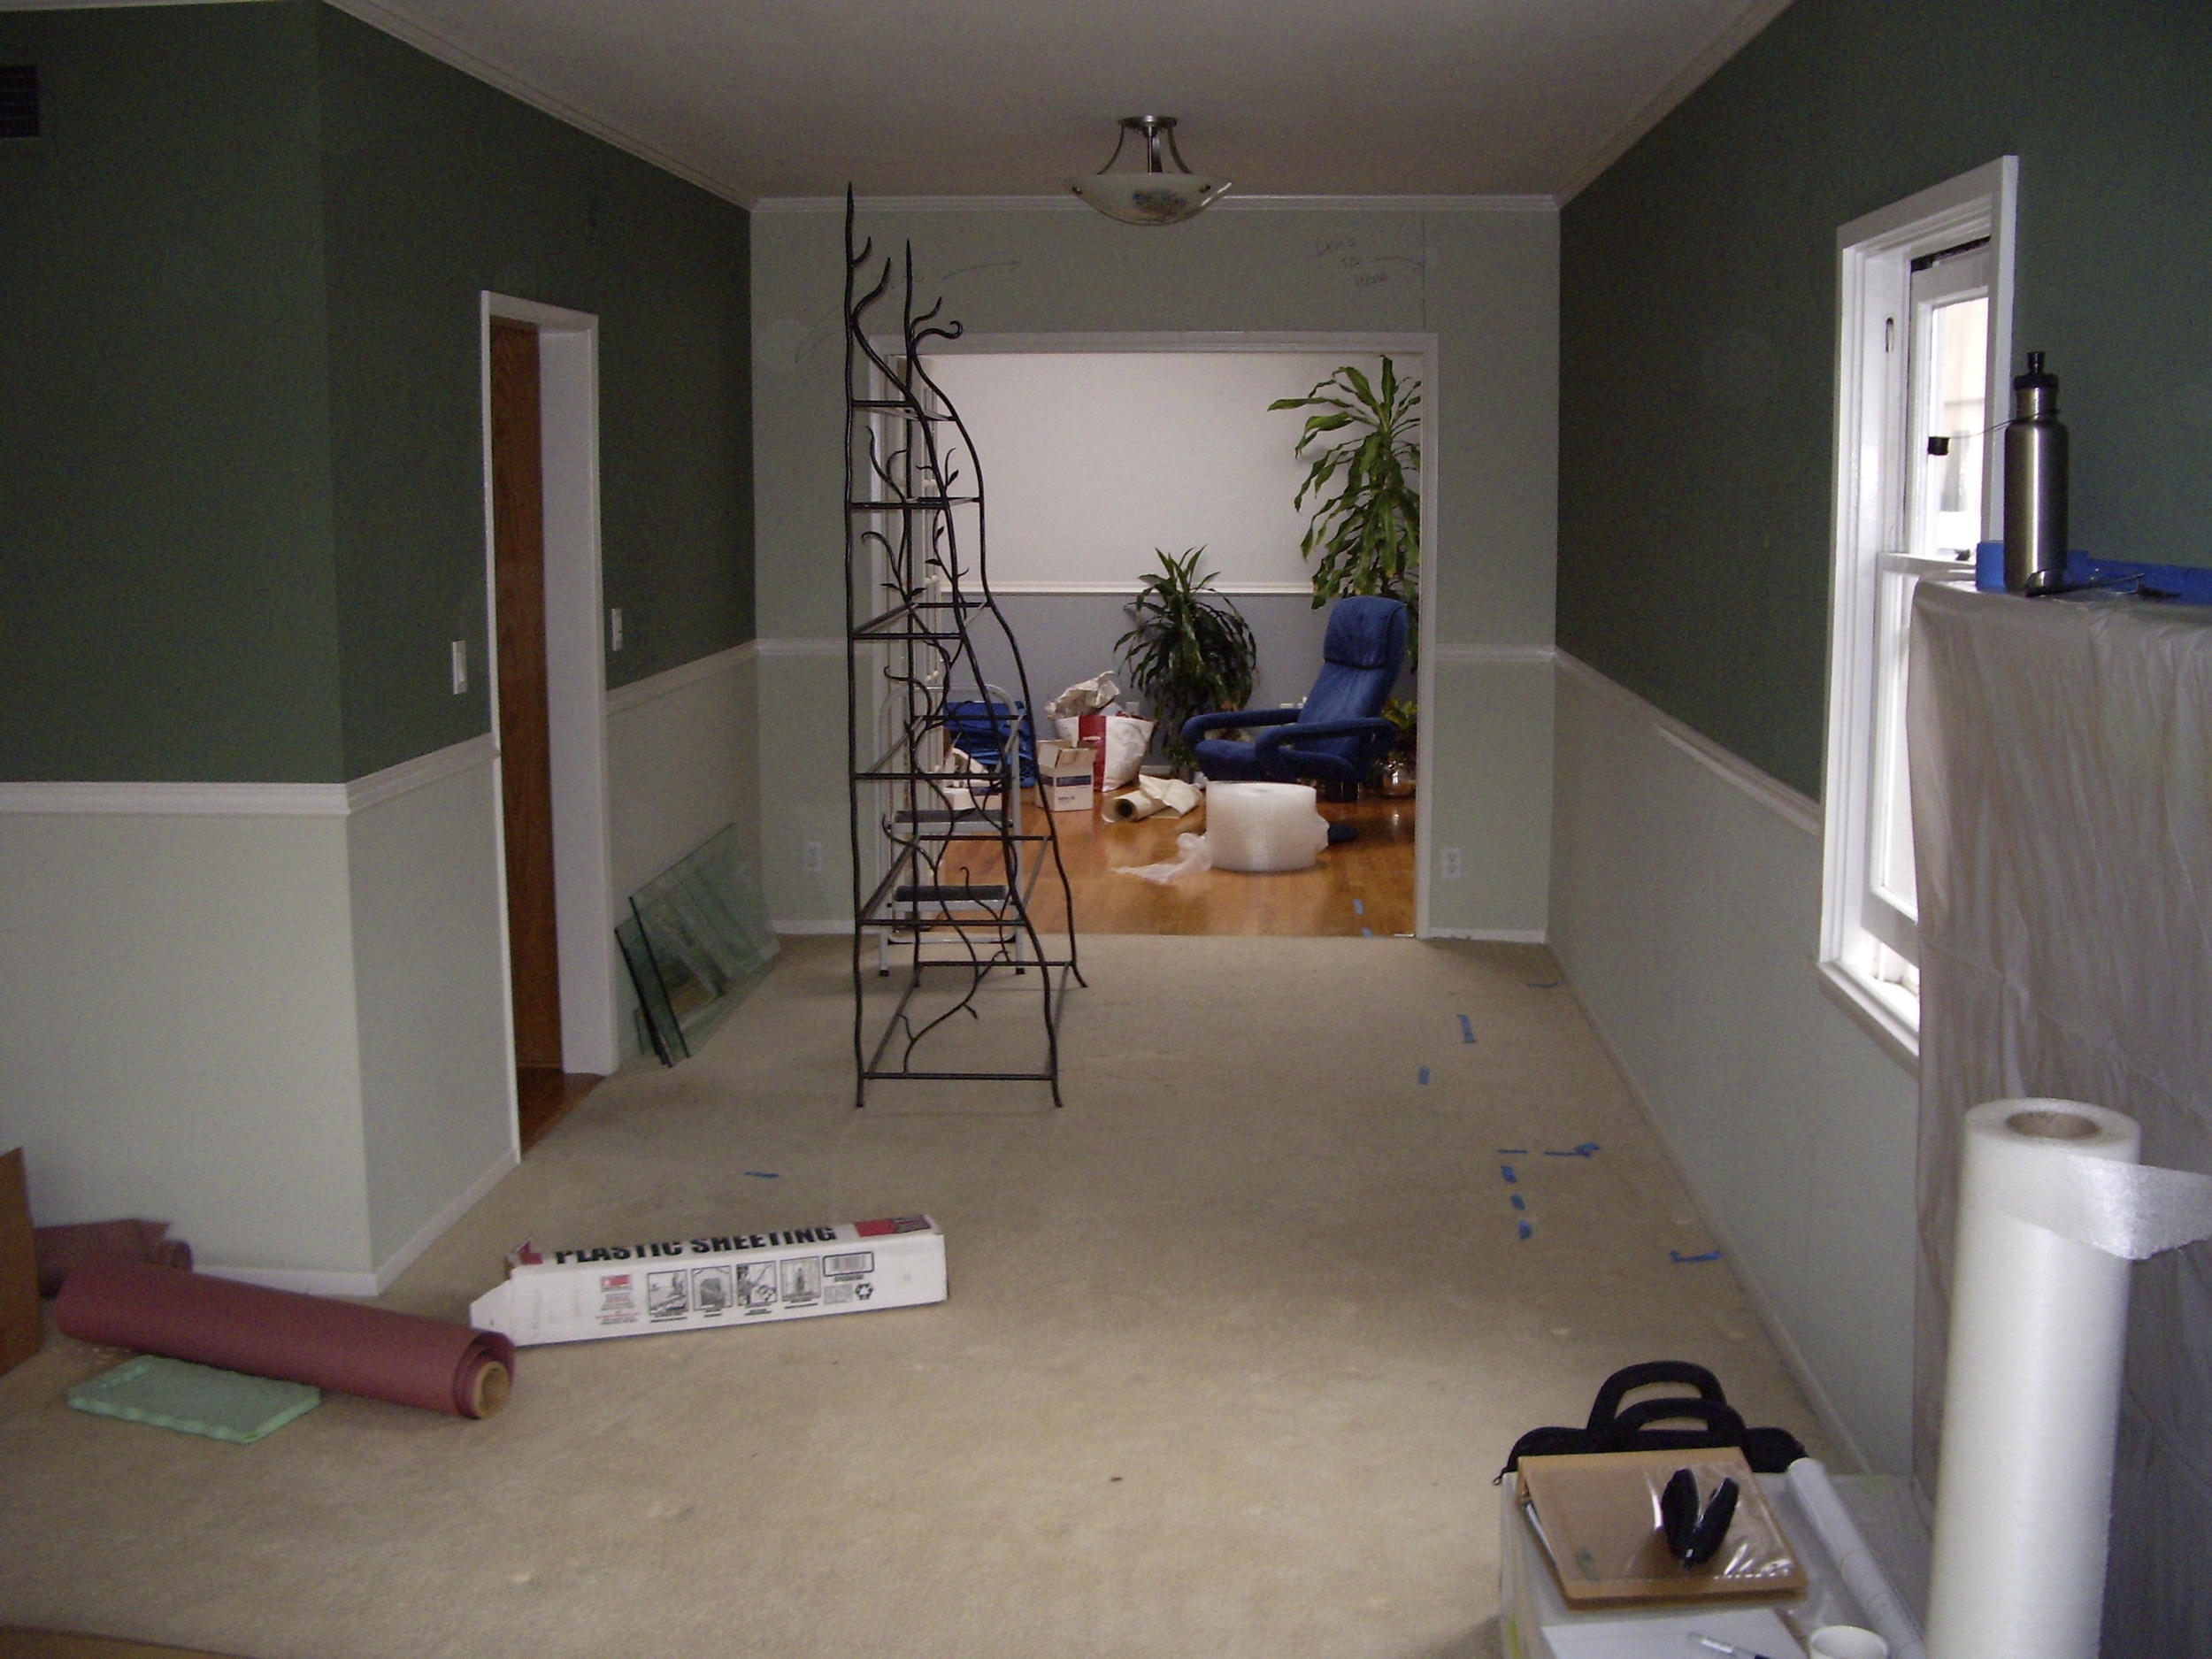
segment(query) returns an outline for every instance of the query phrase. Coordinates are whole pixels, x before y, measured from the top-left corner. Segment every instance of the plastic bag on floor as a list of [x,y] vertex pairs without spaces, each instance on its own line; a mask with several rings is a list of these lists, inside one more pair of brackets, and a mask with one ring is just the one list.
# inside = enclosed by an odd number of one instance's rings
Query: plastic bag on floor
[[1184,833],[1178,836],[1178,857],[1175,861],[1117,868],[1111,872],[1136,875],[1156,884],[1164,884],[1184,876],[1210,870],[1212,863],[1210,849],[1204,834]]
[[1121,691],[1110,672],[1071,686],[1045,706],[1045,714],[1056,719],[1068,718],[1103,711],[1117,703]]

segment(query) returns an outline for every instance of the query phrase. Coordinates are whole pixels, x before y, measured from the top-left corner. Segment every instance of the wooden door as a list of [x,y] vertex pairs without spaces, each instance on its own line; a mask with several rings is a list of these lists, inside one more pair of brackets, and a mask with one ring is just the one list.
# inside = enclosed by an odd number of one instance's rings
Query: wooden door
[[491,433],[495,624],[509,935],[517,1066],[522,1071],[563,1071],[555,898],[548,707],[539,339],[534,326],[494,319],[490,329]]

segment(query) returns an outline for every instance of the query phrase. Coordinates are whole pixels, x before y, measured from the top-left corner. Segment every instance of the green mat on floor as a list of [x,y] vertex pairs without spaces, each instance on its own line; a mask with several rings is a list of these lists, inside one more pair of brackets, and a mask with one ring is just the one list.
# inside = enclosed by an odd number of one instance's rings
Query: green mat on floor
[[322,1392],[313,1386],[242,1374],[160,1356],[142,1356],[74,1386],[66,1397],[72,1408],[241,1444],[254,1442],[319,1404]]

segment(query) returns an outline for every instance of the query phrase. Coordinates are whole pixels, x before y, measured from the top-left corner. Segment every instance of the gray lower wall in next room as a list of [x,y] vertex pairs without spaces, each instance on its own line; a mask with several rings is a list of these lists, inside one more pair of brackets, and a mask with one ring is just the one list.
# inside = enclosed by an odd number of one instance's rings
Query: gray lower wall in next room
[[[1130,701],[1149,706],[1129,682],[1113,643],[1130,628],[1129,595],[1004,595],[998,600],[1027,665],[1031,691],[1040,709],[1071,684],[1108,670],[1114,671]],[[1252,627],[1258,647],[1259,672],[1252,702],[1256,707],[1295,701],[1308,691],[1319,667],[1327,612],[1312,611],[1309,598],[1294,595],[1238,595],[1233,602]],[[1011,687],[1011,661],[1002,642],[990,641],[982,653],[986,672],[995,684]]]
[[[1114,643],[1131,626],[1128,595],[1018,594],[1000,596],[999,604],[1022,650],[1033,696],[1040,710],[1066,687],[1109,669],[1115,672],[1129,700],[1150,712],[1149,703],[1130,686]],[[1304,595],[1269,594],[1234,596],[1233,603],[1252,627],[1258,649],[1258,673],[1249,707],[1270,707],[1297,701],[1310,690],[1322,664],[1322,647],[1329,611],[1314,610]],[[993,684],[1011,688],[1014,682],[1010,659],[1002,643],[978,635],[985,672]],[[1412,678],[1402,680],[1398,695],[1412,696]]]

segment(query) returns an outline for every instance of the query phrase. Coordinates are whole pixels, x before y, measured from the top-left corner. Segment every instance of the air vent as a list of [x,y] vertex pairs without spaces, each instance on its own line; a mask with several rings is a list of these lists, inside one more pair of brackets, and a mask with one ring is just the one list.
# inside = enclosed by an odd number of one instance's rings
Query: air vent
[[0,139],[35,139],[41,134],[37,66],[0,65]]

